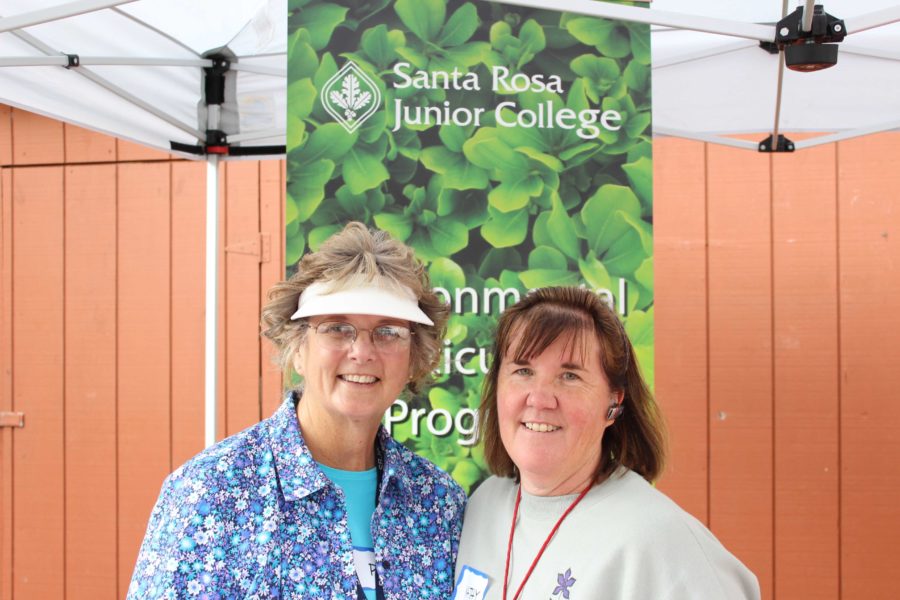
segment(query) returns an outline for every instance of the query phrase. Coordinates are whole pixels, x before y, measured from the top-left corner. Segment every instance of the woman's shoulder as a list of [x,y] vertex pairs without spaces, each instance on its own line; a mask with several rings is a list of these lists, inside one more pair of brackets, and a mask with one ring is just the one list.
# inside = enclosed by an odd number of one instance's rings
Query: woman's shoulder
[[600,501],[592,503],[592,518],[600,519],[610,541],[619,540],[623,548],[628,547],[627,556],[640,556],[646,575],[664,571],[669,578],[691,573],[689,589],[711,589],[729,591],[722,597],[735,598],[758,598],[758,585],[754,576],[737,558],[728,551],[705,525],[654,486],[632,471],[621,470],[595,489],[601,493],[606,486],[606,494],[600,494]]
[[470,497],[466,510],[466,517],[467,521],[480,519],[483,514],[489,519],[493,518],[506,508],[511,512],[515,499],[518,485],[514,479],[505,477],[492,476],[480,483]]
[[[251,574],[256,558],[267,558],[272,546],[271,519],[277,508],[277,483],[271,468],[271,451],[267,447],[264,422],[223,440],[199,453],[168,476],[152,512],[145,537],[138,557],[128,595],[129,599],[160,597],[165,590],[175,591],[179,598],[195,594],[196,581],[190,576],[196,564],[204,562],[217,567],[209,585],[237,594],[244,584],[246,577],[231,577],[232,572]],[[265,569],[257,573],[258,580],[273,580],[273,569]]]
[[472,494],[471,501],[485,502],[486,501],[493,502],[500,498],[507,497],[514,498],[518,485],[513,478],[492,475],[480,484]]
[[170,474],[169,479],[174,480],[189,478],[215,478],[228,477],[234,474],[234,470],[239,469],[242,473],[246,467],[258,462],[265,453],[270,452],[265,434],[267,420],[263,420],[206,448],[189,459]]
[[430,461],[408,449],[385,432],[382,438],[387,462],[384,468],[400,470],[406,486],[422,491],[428,491],[440,497],[446,497],[449,502],[460,507],[464,506],[466,501],[466,494],[457,482],[446,472]]
[[608,478],[591,490],[585,501],[585,507],[600,510],[607,514],[614,514],[617,522],[627,526],[632,531],[658,531],[662,528],[680,530],[686,525],[702,525],[691,515],[656,487],[637,473],[626,468],[622,467],[611,474]]

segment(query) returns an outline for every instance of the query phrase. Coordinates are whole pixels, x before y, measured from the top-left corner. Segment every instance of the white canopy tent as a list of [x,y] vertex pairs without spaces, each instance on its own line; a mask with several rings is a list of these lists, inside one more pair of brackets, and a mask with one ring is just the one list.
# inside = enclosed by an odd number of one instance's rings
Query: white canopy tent
[[205,444],[215,442],[217,382],[218,257],[219,163],[221,159],[283,155],[286,135],[286,0],[142,0],[79,0],[63,3],[56,0],[5,0],[0,17],[0,99],[3,103],[176,154],[207,161],[205,361]]
[[[775,43],[777,32],[776,23],[799,7],[811,18],[814,0],[770,0],[750,2],[739,0],[653,0],[648,9],[587,0],[560,0],[551,4],[557,10],[651,24],[653,127],[654,135],[673,135],[755,150],[760,143],[726,136],[758,132],[777,136],[779,131],[807,131],[827,134],[795,143],[790,151],[900,127],[900,4],[895,0],[819,0],[826,13],[844,21],[846,38],[840,42],[836,66],[817,72],[796,72],[783,69],[782,54],[771,54],[759,46],[761,42]],[[500,0],[512,4],[537,7],[550,5],[546,0]]]
[[[0,102],[156,148],[207,161],[206,443],[215,441],[216,385],[218,166],[220,158],[284,154],[286,120],[287,0],[5,0],[0,11]],[[886,0],[823,0],[826,12],[844,21],[847,37],[840,45],[838,65],[817,73],[784,72],[777,57],[761,49],[758,43],[776,40],[776,22],[797,6],[797,0],[655,0],[649,9],[588,0],[500,0],[511,4],[642,22],[652,24],[653,133],[694,138],[756,150],[759,143],[726,136],[741,133],[775,134],[783,130],[824,132],[828,134],[793,144],[797,149],[900,126],[900,4]],[[223,60],[227,65],[222,81],[222,102],[208,106],[206,80]]]
[[[833,68],[807,73],[785,70],[780,56],[769,54],[760,47],[758,38],[745,38],[654,26],[652,36],[654,133],[705,140],[756,150],[757,143],[726,138],[728,134],[761,133],[759,140],[776,131],[814,132],[822,135],[794,143],[798,149],[882,131],[900,128],[900,3],[895,0],[818,0],[826,12],[845,21],[847,37],[838,44],[838,62]],[[774,23],[780,20],[786,4],[789,12],[808,3],[801,0],[742,2],[738,0],[654,0],[654,9],[676,10],[747,22]],[[769,26],[769,41],[775,33],[774,25]],[[783,82],[779,86],[779,73],[783,71]]]

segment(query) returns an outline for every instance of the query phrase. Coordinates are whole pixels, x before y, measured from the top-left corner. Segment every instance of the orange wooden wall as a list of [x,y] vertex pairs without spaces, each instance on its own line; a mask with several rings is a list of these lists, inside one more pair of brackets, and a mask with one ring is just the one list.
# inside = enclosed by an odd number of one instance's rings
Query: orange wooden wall
[[[900,531],[900,476],[893,467],[900,454],[900,302],[900,206],[900,134],[888,133],[776,157],[674,139],[655,140],[656,388],[671,430],[671,461],[660,487],[704,522],[759,575],[766,600],[877,600],[897,597],[889,577]],[[148,516],[164,475],[202,447],[204,166],[0,106],[0,410],[25,412],[25,429],[0,428],[0,600],[122,598]],[[222,361],[219,436],[240,430],[275,410],[281,382],[256,331],[264,291],[283,273],[283,163],[227,163],[223,176]]]
[[[109,599],[124,597],[147,520],[164,476],[203,447],[203,369],[205,164],[182,160],[24,112],[0,106],[0,161],[2,177],[2,226],[0,238],[0,411],[25,412],[24,429],[0,428],[0,600]],[[223,230],[221,356],[220,438],[251,425],[278,406],[281,386],[280,373],[268,362],[269,350],[260,341],[256,324],[265,291],[283,272],[283,164],[277,161],[227,163],[223,170]]]
[[704,522],[759,576],[764,599],[883,600],[898,598],[892,576],[900,530],[900,472],[894,466],[900,457],[900,181],[900,133],[884,133],[776,157],[677,139],[655,140],[656,391],[671,428],[672,462],[660,486]]

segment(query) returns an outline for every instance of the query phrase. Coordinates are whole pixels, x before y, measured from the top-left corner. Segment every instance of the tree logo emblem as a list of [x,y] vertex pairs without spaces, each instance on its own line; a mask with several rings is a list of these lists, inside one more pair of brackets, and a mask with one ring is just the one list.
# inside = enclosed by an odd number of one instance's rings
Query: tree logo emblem
[[381,93],[376,83],[368,76],[352,61],[348,61],[336,74],[329,79],[321,90],[320,99],[327,112],[351,134],[355,131],[381,106]]

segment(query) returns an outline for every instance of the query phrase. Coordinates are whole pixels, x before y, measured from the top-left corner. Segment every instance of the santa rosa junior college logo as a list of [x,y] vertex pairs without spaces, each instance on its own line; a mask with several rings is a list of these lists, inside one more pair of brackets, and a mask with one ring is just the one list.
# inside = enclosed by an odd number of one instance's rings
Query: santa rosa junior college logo
[[348,61],[336,74],[329,79],[321,90],[320,99],[327,112],[351,134],[355,131],[381,106],[381,94],[377,84],[352,61]]

